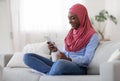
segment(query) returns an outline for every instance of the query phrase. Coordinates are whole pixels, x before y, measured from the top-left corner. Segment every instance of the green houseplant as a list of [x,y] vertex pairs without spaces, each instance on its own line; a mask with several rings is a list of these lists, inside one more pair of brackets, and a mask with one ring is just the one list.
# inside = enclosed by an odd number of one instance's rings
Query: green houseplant
[[[99,29],[100,29],[102,23],[105,23],[105,21],[109,20],[113,22],[115,24],[117,24],[117,20],[116,17],[112,16],[114,15],[109,14],[107,10],[101,10],[98,15],[95,15],[95,19],[98,23],[98,25]],[[101,40],[104,40],[105,39],[104,36],[105,27],[103,27],[102,30],[96,30],[98,31],[97,32],[101,35]]]

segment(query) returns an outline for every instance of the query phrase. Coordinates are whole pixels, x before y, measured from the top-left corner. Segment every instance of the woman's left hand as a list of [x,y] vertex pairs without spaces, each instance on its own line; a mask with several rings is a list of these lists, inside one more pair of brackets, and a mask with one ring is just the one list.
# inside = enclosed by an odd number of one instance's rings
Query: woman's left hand
[[66,55],[64,53],[60,52],[57,54],[57,59],[63,59],[71,61],[71,59],[66,57]]

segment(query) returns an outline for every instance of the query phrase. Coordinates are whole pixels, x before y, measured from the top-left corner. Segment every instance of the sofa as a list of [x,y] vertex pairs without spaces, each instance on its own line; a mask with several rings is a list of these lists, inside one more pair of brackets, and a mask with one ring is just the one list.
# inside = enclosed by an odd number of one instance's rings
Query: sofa
[[[120,55],[119,57],[120,51],[119,53],[120,46],[120,42],[118,41],[115,42],[111,41],[101,41],[95,52],[95,54],[92,61],[91,62],[88,68],[88,74],[86,75],[54,75],[56,76],[50,75],[46,75],[44,74],[33,70],[24,64],[23,59],[24,54],[30,52],[39,54],[47,58],[50,58],[49,51],[47,47],[46,46],[46,42],[38,43],[29,44],[25,46],[22,52],[17,52],[11,55],[5,55],[4,58],[4,67],[0,69],[1,74],[0,75],[3,76],[3,80],[1,81],[120,81]],[[64,44],[59,42],[60,43],[56,43],[59,47],[59,48]],[[116,58],[115,56],[117,52],[117,59]],[[116,53],[116,49],[117,51]]]

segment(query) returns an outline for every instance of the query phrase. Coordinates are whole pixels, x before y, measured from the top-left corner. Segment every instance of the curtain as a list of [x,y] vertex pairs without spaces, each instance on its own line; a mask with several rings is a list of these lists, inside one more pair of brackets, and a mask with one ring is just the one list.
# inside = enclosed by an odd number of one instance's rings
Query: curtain
[[14,50],[17,51],[22,51],[23,48],[26,44],[31,43],[44,41],[46,39],[43,37],[48,36],[53,37],[57,37],[61,35],[64,39],[64,35],[69,31],[70,27],[67,16],[69,8],[74,4],[76,3],[80,3],[85,4],[85,0],[11,0],[10,2],[11,6],[11,10],[12,26],[13,38],[13,42]]
[[19,51],[21,49],[21,45],[22,41],[21,43],[20,41],[22,37],[21,38],[22,35],[20,34],[22,34],[20,30],[20,19],[19,21],[20,17],[19,14],[20,16],[20,10],[19,12],[20,8],[19,10],[20,6],[20,0],[10,0],[10,6],[11,14],[12,28],[13,42],[13,47],[14,51]]

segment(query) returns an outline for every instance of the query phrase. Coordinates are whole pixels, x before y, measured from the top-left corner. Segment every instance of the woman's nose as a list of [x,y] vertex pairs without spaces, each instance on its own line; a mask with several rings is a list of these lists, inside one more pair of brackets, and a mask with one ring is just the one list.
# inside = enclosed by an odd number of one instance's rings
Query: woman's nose
[[72,22],[69,18],[69,22],[71,25]]

